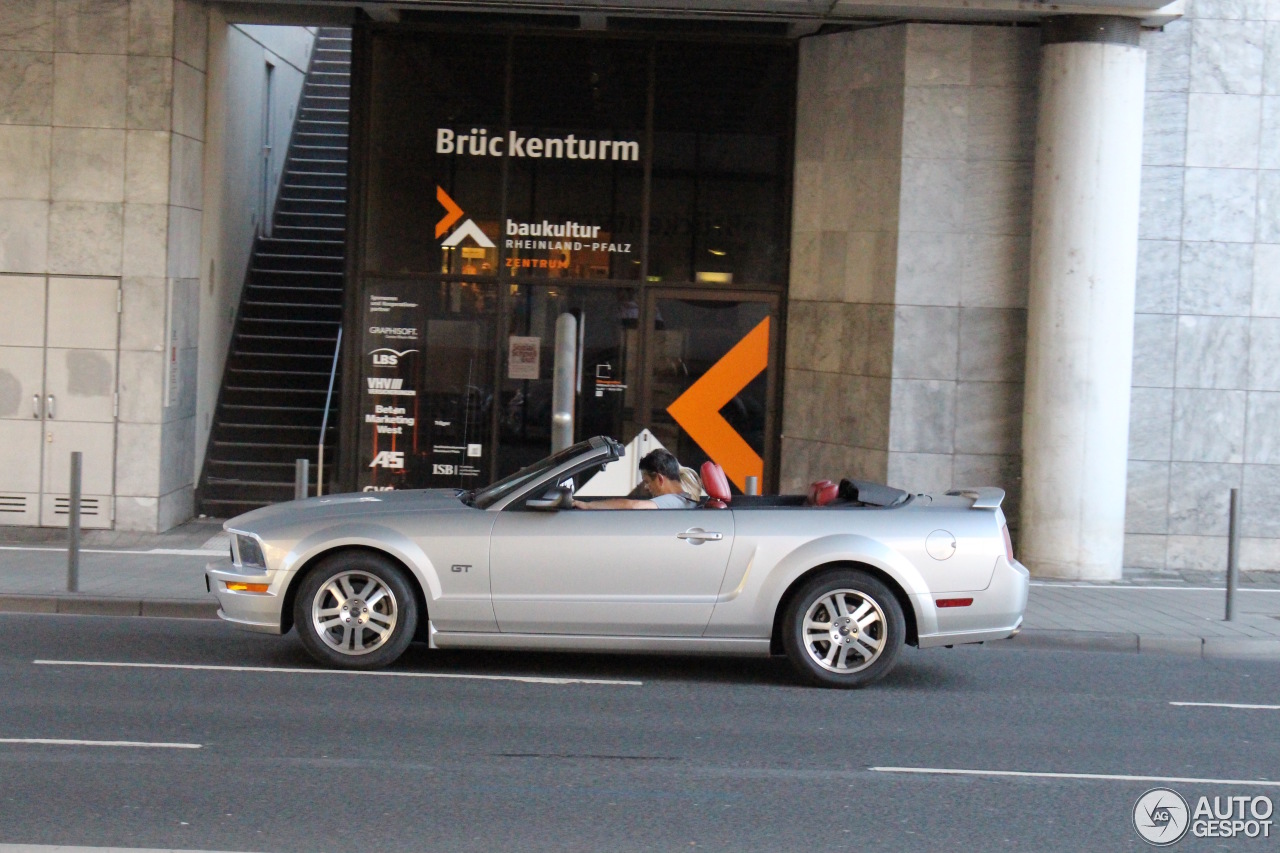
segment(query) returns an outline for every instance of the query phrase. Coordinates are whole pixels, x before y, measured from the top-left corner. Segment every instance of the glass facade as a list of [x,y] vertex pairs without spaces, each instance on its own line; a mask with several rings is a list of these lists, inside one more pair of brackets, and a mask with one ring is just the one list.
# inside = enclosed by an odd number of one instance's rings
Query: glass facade
[[[763,41],[720,43],[557,34],[521,35],[369,27],[356,33],[354,166],[358,179],[350,253],[355,294],[348,300],[347,326],[359,328],[359,349],[346,353],[347,400],[359,399],[343,433],[358,437],[356,453],[343,452],[345,481],[357,489],[480,486],[546,455],[551,450],[555,370],[572,371],[573,441],[602,433],[626,441],[646,427],[690,465],[736,452],[734,465],[767,478],[776,440],[773,422],[778,311],[786,281],[795,46]],[[744,380],[715,411],[697,412],[687,401],[716,402],[714,365],[764,322],[760,368]],[[741,440],[724,439],[722,422]]]

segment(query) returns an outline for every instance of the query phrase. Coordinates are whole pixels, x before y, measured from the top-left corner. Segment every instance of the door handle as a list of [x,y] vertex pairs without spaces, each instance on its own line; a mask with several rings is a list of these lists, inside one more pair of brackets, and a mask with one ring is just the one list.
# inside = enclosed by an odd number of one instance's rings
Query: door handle
[[40,410],[39,406],[40,396],[39,394],[33,394],[33,407],[32,414],[33,418],[40,419]]
[[48,418],[53,419],[55,416],[55,396],[51,394],[47,396],[47,410]]
[[724,538],[722,533],[713,531],[705,531],[695,528],[688,531],[677,534],[678,539],[689,541],[693,544],[698,544],[704,541],[720,541]]

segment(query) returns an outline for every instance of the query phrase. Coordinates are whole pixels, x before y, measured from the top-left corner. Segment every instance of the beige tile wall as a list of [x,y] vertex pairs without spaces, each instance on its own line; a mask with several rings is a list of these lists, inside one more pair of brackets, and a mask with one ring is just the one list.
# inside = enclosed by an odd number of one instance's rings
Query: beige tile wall
[[[0,0],[0,272],[122,277],[118,390],[120,402],[116,466],[117,528],[161,530],[190,516],[193,479],[194,358],[202,186],[207,8],[194,0]],[[178,323],[179,393],[164,405],[169,327]]]
[[801,47],[794,230],[783,434],[783,489],[797,490],[813,479],[861,476],[916,490],[937,490],[959,485],[1000,485],[1011,493],[1005,509],[1016,517],[1021,411],[1038,31],[1019,28],[906,25],[807,39]]
[[1280,276],[1280,152],[1280,29],[1275,5],[1206,2],[1191,6],[1186,17],[1142,38],[1148,57],[1143,184],[1126,521],[1125,565],[1159,569],[1224,570],[1230,488],[1242,489],[1242,569],[1279,570],[1280,465],[1277,393],[1280,388]]

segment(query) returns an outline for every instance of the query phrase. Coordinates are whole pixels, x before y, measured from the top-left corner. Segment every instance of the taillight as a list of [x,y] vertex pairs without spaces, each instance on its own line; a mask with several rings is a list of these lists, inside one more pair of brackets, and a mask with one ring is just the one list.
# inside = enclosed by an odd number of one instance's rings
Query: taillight
[[1015,561],[1013,549],[1010,534],[1007,525],[1002,525],[1002,531],[1006,552],[1006,556],[1011,564]]

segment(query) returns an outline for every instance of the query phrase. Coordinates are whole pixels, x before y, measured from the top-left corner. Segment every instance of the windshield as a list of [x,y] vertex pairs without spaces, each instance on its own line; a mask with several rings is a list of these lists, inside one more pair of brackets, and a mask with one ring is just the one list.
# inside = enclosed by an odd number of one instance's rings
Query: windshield
[[564,449],[532,465],[522,469],[484,488],[476,493],[473,506],[484,510],[499,500],[527,485],[535,482],[548,472],[593,449],[591,441],[584,441]]

